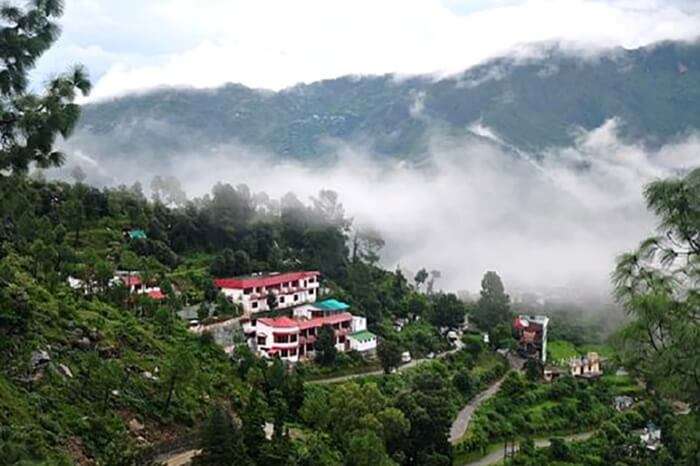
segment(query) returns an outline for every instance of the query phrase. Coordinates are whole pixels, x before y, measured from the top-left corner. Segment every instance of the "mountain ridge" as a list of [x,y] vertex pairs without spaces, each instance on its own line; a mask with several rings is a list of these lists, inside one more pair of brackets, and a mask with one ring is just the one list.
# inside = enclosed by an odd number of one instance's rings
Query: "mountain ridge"
[[665,42],[637,49],[612,49],[593,58],[582,58],[554,47],[540,57],[519,60],[511,57],[496,58],[456,75],[438,79],[428,76],[399,78],[391,74],[376,76],[349,76],[298,85],[278,91],[257,90],[235,83],[212,89],[165,88],[85,105],[80,124],[67,146],[99,158],[108,146],[111,157],[128,158],[150,154],[158,161],[178,153],[200,152],[209,147],[233,143],[256,148],[283,158],[318,159],[336,150],[328,141],[361,142],[378,156],[413,160],[429,153],[429,136],[436,127],[457,135],[468,134],[470,126],[479,124],[494,131],[506,144],[523,151],[536,152],[548,147],[574,144],[578,132],[595,129],[611,118],[619,118],[621,138],[657,148],[700,128],[700,114],[692,110],[700,107],[700,43]]

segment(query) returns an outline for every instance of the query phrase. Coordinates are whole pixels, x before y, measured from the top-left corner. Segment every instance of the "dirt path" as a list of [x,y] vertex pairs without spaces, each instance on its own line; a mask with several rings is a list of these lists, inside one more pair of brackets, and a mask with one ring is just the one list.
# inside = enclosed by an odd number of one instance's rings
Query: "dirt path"
[[[462,466],[489,466],[503,461],[504,457],[503,449],[499,449],[478,460],[468,463]],[[585,432],[562,437],[567,441],[582,441],[590,438],[593,434],[593,432]],[[539,439],[535,441],[535,446],[539,448],[550,447],[550,443],[549,439]]]
[[190,464],[191,460],[198,454],[200,450],[191,450],[183,452],[164,458],[160,458],[156,459],[156,463],[161,463],[167,466],[184,466]]

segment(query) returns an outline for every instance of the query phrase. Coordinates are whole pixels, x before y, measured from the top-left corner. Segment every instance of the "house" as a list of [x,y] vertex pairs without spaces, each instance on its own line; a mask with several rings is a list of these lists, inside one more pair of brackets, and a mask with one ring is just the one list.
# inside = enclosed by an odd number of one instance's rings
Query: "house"
[[327,299],[322,301],[311,304],[304,305],[294,308],[293,315],[296,317],[311,319],[310,318],[322,317],[334,314],[335,313],[346,312],[350,307],[348,304],[334,299]]
[[643,431],[640,435],[640,439],[643,444],[648,450],[655,451],[659,449],[662,445],[661,438],[661,429],[656,426],[653,422],[649,421]]
[[143,240],[147,239],[147,235],[145,231],[141,229],[131,229],[133,230],[128,231],[127,236],[128,234],[129,239],[134,240]]
[[597,353],[593,352],[589,352],[586,356],[570,358],[569,363],[570,372],[573,377],[590,378],[594,378],[599,377],[602,373],[600,363],[600,359]]
[[315,343],[321,329],[325,326],[330,326],[334,331],[336,349],[341,352],[353,350],[365,353],[373,353],[377,345],[377,337],[366,329],[366,318],[352,315],[345,310],[350,307],[340,301],[328,300],[312,305],[305,305],[293,310],[291,317],[251,318],[244,322],[243,329],[251,347],[264,357],[277,357],[293,363],[305,358],[309,358],[315,356]]
[[110,285],[114,286],[120,284],[128,288],[130,294],[145,294],[154,300],[159,301],[166,299],[166,296],[158,286],[154,286],[150,283],[144,283],[139,272],[133,271],[117,271],[114,277],[110,281]]
[[243,308],[244,313],[248,314],[270,310],[269,299],[274,299],[276,309],[283,309],[306,303],[314,303],[317,299],[319,284],[318,278],[320,273],[316,271],[299,271],[299,272],[255,274],[249,276],[215,279],[214,284],[231,302],[240,304]]
[[633,397],[627,396],[616,396],[613,400],[613,407],[618,411],[624,411],[628,409],[633,405],[634,401]]
[[359,330],[361,331],[354,332],[348,335],[349,346],[351,350],[354,350],[363,353],[370,353],[375,351],[377,346],[377,336],[366,330]]
[[533,316],[529,315],[519,315],[514,319],[513,328],[518,340],[518,352],[522,357],[539,359],[543,364],[546,363],[547,347],[547,332],[549,320],[548,316],[537,315]]
[[546,365],[543,370],[543,377],[545,381],[550,382],[554,381],[558,378],[564,373],[566,373],[566,371],[557,367]]

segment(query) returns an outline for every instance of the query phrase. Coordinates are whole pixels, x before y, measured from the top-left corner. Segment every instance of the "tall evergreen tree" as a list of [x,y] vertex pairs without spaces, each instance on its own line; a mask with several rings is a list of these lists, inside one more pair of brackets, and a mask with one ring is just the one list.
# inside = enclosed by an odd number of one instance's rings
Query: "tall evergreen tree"
[[263,450],[267,441],[264,428],[265,426],[265,418],[266,406],[261,392],[256,388],[252,388],[248,401],[242,414],[242,433],[245,446],[250,458],[256,462],[259,462]]
[[63,13],[63,2],[59,0],[32,0],[26,9],[7,4],[0,8],[2,27],[0,31],[0,69],[0,173],[7,172],[14,174],[26,173],[32,163],[42,168],[60,165],[64,159],[64,155],[53,148],[57,136],[68,137],[78,121],[80,109],[74,102],[78,91],[86,95],[91,87],[84,68],[78,66],[69,72],[51,80],[41,96],[27,91],[29,83],[28,74],[39,58],[57,40],[60,30],[55,21]]
[[478,326],[483,329],[490,332],[493,328],[502,323],[509,323],[511,319],[510,300],[509,296],[505,293],[505,289],[500,277],[496,272],[488,271],[484,276],[481,283],[481,296],[474,309],[472,317]]
[[621,354],[627,366],[640,375],[657,390],[671,397],[683,399],[691,404],[696,412],[700,406],[700,167],[684,177],[654,182],[647,186],[644,193],[649,207],[660,219],[658,235],[646,239],[637,250],[620,257],[613,277],[618,298],[632,317],[632,321],[619,336]]
[[216,405],[203,425],[200,435],[200,441],[201,453],[193,459],[193,465],[198,466],[245,466],[253,464],[247,455],[244,447],[243,438],[237,424],[231,417],[225,408],[220,405]]

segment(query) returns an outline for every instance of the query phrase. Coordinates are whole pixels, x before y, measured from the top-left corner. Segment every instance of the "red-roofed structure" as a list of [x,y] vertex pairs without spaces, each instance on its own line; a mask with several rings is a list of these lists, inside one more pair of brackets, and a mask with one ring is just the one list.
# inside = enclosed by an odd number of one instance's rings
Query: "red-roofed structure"
[[251,321],[244,327],[254,342],[254,348],[266,356],[278,355],[284,359],[294,362],[314,352],[314,343],[321,328],[325,326],[333,327],[336,347],[339,351],[345,351],[349,349],[346,337],[350,332],[358,330],[354,328],[355,318],[365,322],[363,318],[356,318],[348,312],[344,312],[331,315],[309,319],[284,317],[266,318],[260,318]]
[[166,299],[166,295],[159,289],[154,289],[149,291],[148,290],[147,294],[151,299],[158,300],[162,300]]
[[214,279],[214,284],[231,302],[240,304],[246,314],[270,310],[269,300],[271,295],[276,300],[276,309],[281,309],[302,304],[315,302],[318,292],[320,271],[298,271],[294,272],[264,274],[240,277]]
[[119,277],[123,284],[129,288],[134,287],[140,286],[142,283],[140,276],[136,275],[125,275],[120,277]]
[[299,327],[299,323],[295,320],[288,317],[284,317],[268,318],[262,318],[258,319],[258,322],[273,328],[277,328],[282,327],[286,328],[293,327]]
[[313,271],[303,271],[299,272],[293,272],[255,276],[214,279],[214,283],[216,287],[224,289],[240,289],[260,287],[271,287],[285,283],[306,279],[319,276],[321,272]]

